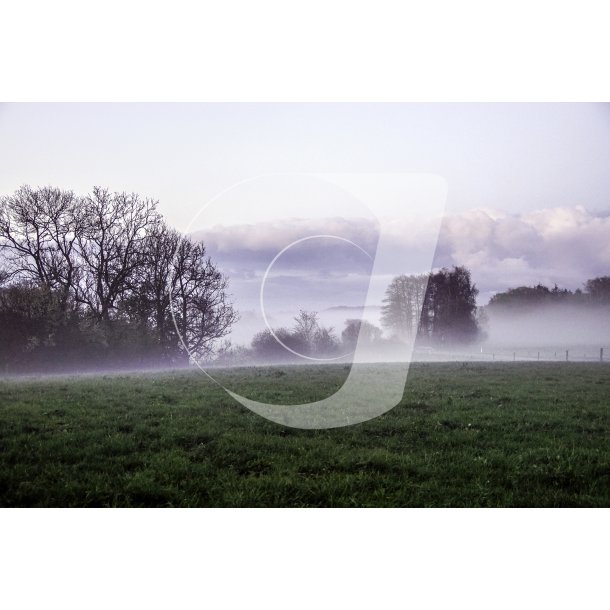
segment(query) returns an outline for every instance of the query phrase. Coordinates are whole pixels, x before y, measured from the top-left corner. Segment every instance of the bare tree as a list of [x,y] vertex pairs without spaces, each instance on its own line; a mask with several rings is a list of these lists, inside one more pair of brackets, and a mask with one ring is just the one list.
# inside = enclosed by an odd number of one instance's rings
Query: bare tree
[[422,275],[401,275],[394,278],[387,289],[382,310],[382,325],[396,334],[400,338],[413,337],[420,326],[426,323],[425,318],[420,320],[420,314],[424,304],[429,275]]
[[[157,212],[155,201],[134,194],[116,193],[96,187],[89,196],[82,198],[71,192],[49,187],[33,189],[25,185],[11,196],[0,199],[0,286],[2,291],[15,287],[11,295],[36,295],[35,303],[44,303],[37,295],[45,295],[45,316],[54,320],[45,342],[59,353],[63,347],[90,344],[92,354],[112,358],[119,355],[150,360],[160,356],[165,359],[185,355],[178,337],[180,333],[190,353],[199,356],[209,354],[216,340],[227,335],[237,315],[226,293],[227,280],[207,256],[203,245],[194,243],[168,227]],[[13,299],[4,307],[3,320],[12,320],[10,308],[22,302]],[[14,319],[27,326],[34,317],[20,313]],[[172,321],[171,301],[175,306],[175,318],[179,332]]]
[[111,193],[106,189],[95,187],[92,194],[85,199],[83,228],[77,233],[76,239],[83,272],[76,287],[76,300],[88,307],[91,314],[98,320],[108,321],[118,299],[129,291],[133,286],[136,270],[145,263],[143,251],[148,228],[158,220],[155,201],[151,199],[142,199],[137,194]]
[[150,321],[161,352],[166,353],[177,346],[177,339],[171,315],[170,304],[170,282],[174,277],[174,264],[179,245],[182,239],[178,232],[168,227],[163,221],[159,220],[151,228],[148,232],[144,247],[144,263],[139,272],[136,297],[140,304],[140,315],[146,317]]
[[77,282],[78,266],[75,248],[77,237],[83,227],[83,219],[80,210],[81,200],[72,192],[50,187],[45,187],[34,190],[25,185],[11,196],[2,198],[0,202],[0,247],[4,252],[4,258],[9,276],[20,281],[33,281],[50,289],[60,288],[64,307],[68,300],[69,293]]
[[309,312],[304,310],[300,310],[299,315],[294,318],[295,324],[294,329],[294,333],[302,339],[310,353],[314,351],[316,338],[319,331],[318,312]]
[[339,348],[339,342],[333,328],[331,327],[324,327],[320,326],[315,334],[313,354],[323,357],[329,357],[337,355]]
[[314,355],[323,357],[335,355],[339,347],[339,342],[332,327],[324,327],[319,324],[318,312],[300,310],[299,315],[294,318],[295,324],[293,328],[293,336],[300,341],[304,347],[303,355]]
[[170,286],[173,316],[181,338],[190,354],[199,358],[208,355],[211,351],[215,341],[227,335],[238,316],[227,295],[228,281],[207,255],[203,243],[196,243],[187,238],[181,238],[177,246],[172,267],[172,277]]

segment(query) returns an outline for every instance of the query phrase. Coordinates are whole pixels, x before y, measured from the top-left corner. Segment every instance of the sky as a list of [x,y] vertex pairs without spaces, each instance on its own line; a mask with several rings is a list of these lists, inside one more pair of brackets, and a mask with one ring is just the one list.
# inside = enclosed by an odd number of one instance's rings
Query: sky
[[[578,288],[587,278],[610,273],[610,105],[597,104],[30,104],[0,105],[0,194],[9,194],[22,185],[52,185],[87,194],[95,184],[119,191],[136,192],[159,200],[159,208],[172,226],[203,236],[222,268],[227,270],[243,318],[259,325],[258,298],[261,277],[270,261],[292,237],[329,232],[329,228],[369,250],[374,250],[377,236],[374,222],[360,203],[335,190],[290,185],[256,193],[256,181],[230,189],[257,176],[309,173],[388,173],[421,172],[438,175],[446,181],[447,195],[434,265],[466,264],[480,290],[479,302],[485,303],[494,292],[516,285],[543,282]],[[299,244],[278,261],[268,287],[277,323],[285,323],[302,308],[326,309],[362,306],[372,262],[352,244],[321,240]],[[316,212],[303,213],[303,205],[316,200]],[[202,212],[205,204],[218,195],[215,203]],[[407,231],[411,238],[423,228]]]

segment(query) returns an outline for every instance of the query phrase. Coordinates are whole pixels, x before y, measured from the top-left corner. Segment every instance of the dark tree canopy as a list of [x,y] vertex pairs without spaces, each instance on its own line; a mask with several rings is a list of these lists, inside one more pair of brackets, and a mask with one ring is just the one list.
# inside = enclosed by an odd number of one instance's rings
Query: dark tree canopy
[[134,194],[116,193],[97,187],[84,197],[52,187],[34,189],[25,185],[12,195],[0,200],[0,359],[6,365],[21,361],[38,365],[45,362],[49,366],[99,364],[111,366],[125,361],[150,364],[188,361],[189,354],[197,358],[210,353],[218,340],[227,335],[237,315],[227,295],[227,280],[207,255],[203,243],[197,243],[169,228],[157,210],[157,201]]
[[280,328],[271,331],[267,329],[256,334],[251,342],[252,352],[252,360],[258,362],[269,362],[298,361],[302,360],[302,356],[317,358],[331,358],[337,356],[340,350],[340,344],[332,328],[321,326],[319,320],[317,312],[300,310],[299,315],[294,318],[295,323],[292,329]]
[[503,309],[514,311],[531,311],[543,306],[566,305],[603,306],[610,305],[610,275],[591,279],[585,282],[584,291],[580,289],[573,291],[563,288],[559,288],[556,284],[552,289],[540,283],[535,286],[523,286],[512,288],[494,295],[490,300],[488,306],[491,311]]
[[472,282],[470,272],[464,267],[455,267],[451,269],[442,269],[436,273],[417,275],[404,275],[394,278],[387,290],[382,311],[382,324],[391,333],[401,339],[418,339],[435,343],[465,343],[475,340],[479,334],[476,313],[476,298],[478,291]]
[[359,337],[363,344],[369,345],[379,341],[382,335],[381,329],[366,320],[356,319],[347,319],[345,322],[345,327],[341,335],[343,343],[348,349],[354,349],[358,341]]
[[585,290],[591,302],[595,304],[610,305],[610,276],[604,276],[602,277],[598,277],[587,281],[585,285]]
[[455,266],[452,270],[444,269],[432,274],[429,281],[423,316],[429,328],[430,336],[433,342],[444,343],[466,343],[476,340],[479,334],[476,316],[477,307],[476,298],[478,291],[471,279],[470,271],[464,267]]

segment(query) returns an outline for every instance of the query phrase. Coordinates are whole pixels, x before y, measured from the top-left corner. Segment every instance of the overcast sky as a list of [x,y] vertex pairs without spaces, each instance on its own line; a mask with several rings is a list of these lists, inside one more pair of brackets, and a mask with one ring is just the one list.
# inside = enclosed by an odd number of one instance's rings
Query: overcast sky
[[546,207],[583,205],[592,212],[609,211],[610,163],[610,105],[539,104],[489,105],[319,104],[208,104],[204,105],[138,104],[9,104],[0,107],[0,193],[11,192],[22,184],[56,184],[83,192],[99,184],[118,190],[137,191],[157,198],[170,223],[184,227],[203,203],[219,191],[245,178],[275,172],[389,172],[419,171],[440,174],[449,184],[448,211],[486,207],[517,213]]
[[[255,310],[260,274],[286,241],[276,239],[294,232],[296,225],[284,196],[259,202],[268,217],[249,218],[247,209],[228,211],[239,196],[239,189],[219,200],[216,215],[204,214],[191,224],[206,202],[229,186],[261,174],[312,172],[426,172],[443,176],[449,188],[435,265],[464,264],[471,268],[484,302],[497,290],[524,283],[554,282],[574,288],[590,277],[610,273],[610,105],[537,104],[491,105],[220,104],[190,105],[152,104],[12,104],[0,106],[0,194],[9,194],[22,184],[58,186],[86,194],[96,184],[158,198],[161,211],[177,229],[203,230],[212,251],[233,275],[232,285],[244,311]],[[278,262],[275,287],[276,315],[309,306],[355,305],[363,300],[371,261],[350,244],[304,243]],[[329,225],[365,248],[374,249],[375,229],[365,211],[328,192],[328,221],[321,212],[306,220],[312,226],[297,228],[296,236],[304,235],[301,230],[329,233]],[[319,193],[304,191],[303,198],[319,198]]]

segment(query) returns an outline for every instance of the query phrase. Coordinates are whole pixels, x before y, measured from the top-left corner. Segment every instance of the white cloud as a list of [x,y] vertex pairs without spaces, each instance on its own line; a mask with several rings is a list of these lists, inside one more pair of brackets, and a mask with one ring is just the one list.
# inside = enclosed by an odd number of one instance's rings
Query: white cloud
[[[461,265],[468,267],[481,292],[480,301],[484,303],[492,293],[511,287],[538,283],[557,284],[573,289],[578,288],[589,278],[610,274],[610,216],[596,216],[581,206],[548,208],[515,215],[492,209],[475,209],[443,219],[434,263],[435,267]],[[275,255],[290,242],[309,235],[326,234],[339,235],[355,242],[369,252],[374,251],[379,229],[367,218],[296,219],[227,227],[217,226],[197,236],[203,238],[213,256],[238,278],[257,279]],[[351,273],[367,273],[368,266],[359,250],[340,242],[323,243],[312,241],[303,244],[283,260],[281,271],[297,276],[310,275],[311,279],[333,277],[337,281]],[[418,252],[433,240],[432,222],[428,225],[397,222],[388,228],[396,247],[396,253],[407,261],[416,260]],[[405,267],[405,272],[417,271]]]
[[363,218],[349,218],[332,217],[311,219],[301,218],[264,222],[253,224],[232,225],[228,226],[218,225],[204,231],[197,232],[194,236],[203,238],[210,249],[219,253],[230,253],[236,250],[248,250],[253,252],[272,251],[276,253],[290,243],[307,236],[316,235],[338,235],[352,240],[365,249],[373,250],[376,242],[375,226],[370,220]]
[[556,283],[572,288],[578,288],[586,279],[603,274],[610,274],[610,217],[595,216],[581,206],[549,208],[517,215],[510,215],[488,210],[473,210],[458,216],[447,217],[444,221],[437,253],[437,264],[462,264],[471,268],[474,278],[484,291],[497,291],[511,286],[538,283]]

